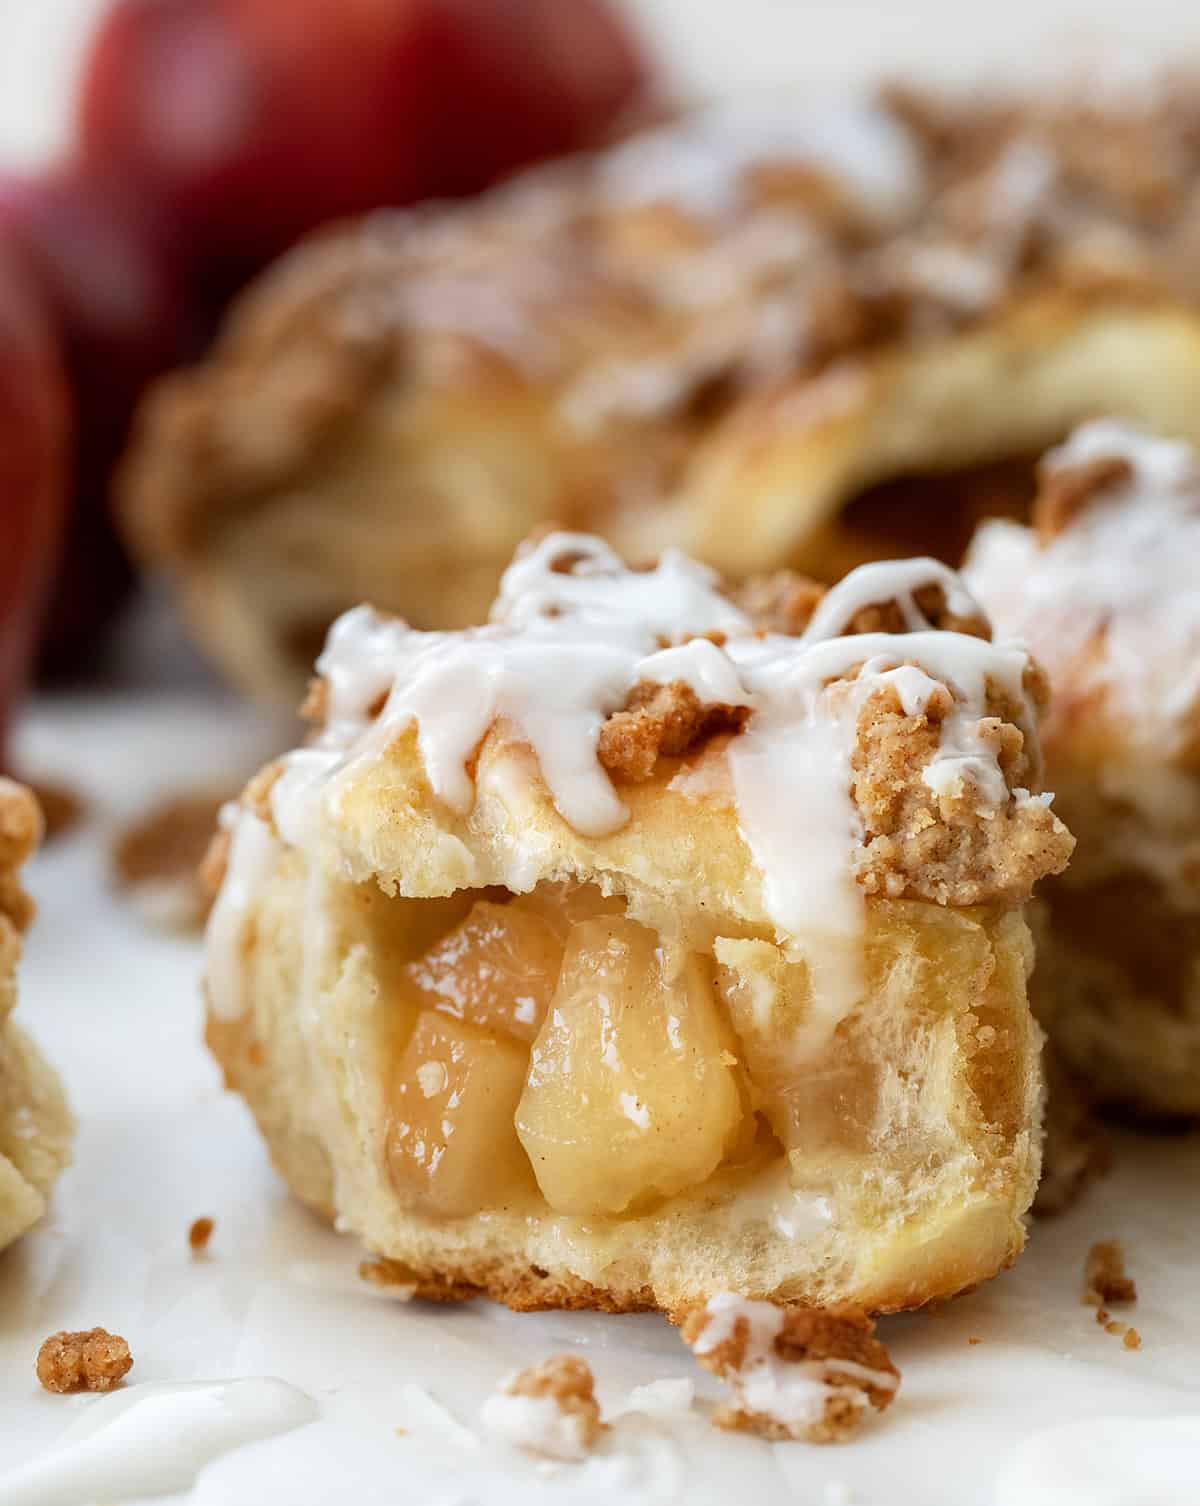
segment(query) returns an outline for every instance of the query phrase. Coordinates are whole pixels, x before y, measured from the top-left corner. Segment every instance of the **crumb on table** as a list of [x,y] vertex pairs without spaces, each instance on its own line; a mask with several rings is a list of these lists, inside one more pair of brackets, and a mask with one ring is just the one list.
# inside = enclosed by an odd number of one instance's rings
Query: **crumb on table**
[[205,1216],[194,1220],[190,1227],[188,1237],[189,1246],[194,1253],[201,1253],[205,1251],[215,1227],[215,1222],[213,1218]]
[[682,1335],[700,1363],[731,1386],[734,1401],[712,1414],[715,1426],[750,1432],[774,1442],[793,1437],[816,1443],[841,1442],[854,1435],[871,1410],[884,1411],[897,1393],[901,1376],[874,1332],[874,1323],[862,1312],[783,1307],[720,1293],[704,1307],[692,1311],[682,1323]]
[[594,1393],[594,1377],[586,1360],[574,1354],[558,1354],[509,1378],[483,1407],[484,1428],[527,1452],[565,1460],[579,1460],[592,1448],[605,1428]]
[[1109,1304],[1119,1305],[1135,1303],[1137,1299],[1136,1282],[1126,1273],[1122,1245],[1116,1240],[1095,1242],[1089,1249],[1084,1266],[1083,1300],[1085,1304],[1101,1308]]
[[70,831],[83,819],[87,811],[87,802],[83,794],[71,785],[54,780],[33,779],[30,784],[42,812],[45,840],[49,841]]
[[127,1341],[99,1327],[86,1331],[62,1331],[47,1338],[39,1350],[36,1363],[36,1373],[43,1387],[53,1392],[108,1391],[117,1386],[132,1367],[133,1361]]

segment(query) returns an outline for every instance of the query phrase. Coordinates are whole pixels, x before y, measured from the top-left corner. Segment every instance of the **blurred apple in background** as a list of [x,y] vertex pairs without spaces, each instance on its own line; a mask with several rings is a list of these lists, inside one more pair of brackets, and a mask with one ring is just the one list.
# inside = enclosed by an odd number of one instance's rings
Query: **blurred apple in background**
[[101,25],[84,69],[76,114],[83,160],[127,177],[152,211],[170,222],[194,263],[197,279],[220,296],[320,222],[376,207],[475,191],[516,166],[597,141],[647,80],[639,50],[606,0],[131,0],[120,0]]
[[66,493],[68,452],[68,401],[52,323],[23,261],[0,241],[0,515],[3,531],[0,555],[0,768],[4,768],[4,735],[12,705],[23,689],[45,593],[50,581],[59,542]]
[[186,286],[154,218],[125,186],[72,163],[39,177],[0,175],[0,240],[21,259],[55,325],[75,406],[74,503],[56,584],[48,606],[40,654],[41,668],[53,673],[79,667],[100,644],[100,632],[127,593],[133,574],[109,520],[108,476],[125,443],[131,413],[145,382],[195,349]]

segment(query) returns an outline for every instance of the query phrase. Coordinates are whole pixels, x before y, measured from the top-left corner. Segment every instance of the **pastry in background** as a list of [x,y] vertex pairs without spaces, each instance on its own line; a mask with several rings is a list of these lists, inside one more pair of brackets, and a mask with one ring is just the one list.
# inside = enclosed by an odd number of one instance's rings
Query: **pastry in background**
[[243,686],[292,697],[335,615],[365,599],[423,629],[481,621],[516,542],[547,520],[601,533],[633,559],[677,543],[735,578],[791,564],[828,581],[865,559],[927,552],[956,562],[981,516],[1028,514],[1033,458],[1086,416],[1120,410],[1163,432],[1200,437],[1200,321],[1193,249],[1200,220],[1196,94],[1163,92],[1096,113],[1074,96],[953,107],[904,94],[813,111],[781,99],[711,107],[603,153],[532,172],[470,204],[379,215],[325,233],[282,260],[238,303],[210,360],[164,381],[145,402],[121,482],[125,526],[138,555],[172,574],[197,635]]
[[12,1016],[17,1002],[17,972],[22,934],[33,916],[34,904],[21,887],[20,869],[37,844],[41,830],[40,812],[28,789],[0,777],[0,1249],[9,1244],[43,1216],[52,1184],[69,1161],[74,1125],[57,1075]]
[[1042,462],[1032,529],[997,521],[984,526],[970,551],[967,579],[1001,630],[1026,640],[1050,673],[1053,695],[1043,730],[1048,786],[1079,844],[1069,870],[1042,887],[1036,907],[1039,960],[1031,987],[1035,1008],[1063,1060],[1098,1101],[1150,1116],[1200,1116],[1200,466],[1193,450],[1110,420],[1088,424]]
[[990,642],[980,613],[951,570],[931,559],[865,566],[832,590],[780,576],[733,599],[706,569],[669,550],[653,570],[631,571],[595,536],[554,533],[513,561],[487,627],[430,635],[363,606],[334,624],[307,707],[318,726],[311,742],[264,769],[229,813],[210,865],[219,887],[207,935],[208,1038],[232,1087],[245,1096],[292,1191],[380,1255],[397,1280],[442,1299],[484,1294],[518,1308],[664,1309],[678,1317],[720,1293],[826,1308],[904,1309],[948,1296],[994,1274],[1019,1252],[1041,1161],[1041,1037],[1025,998],[1033,946],[1021,911],[1035,881],[1066,863],[1072,840],[1040,790],[1039,718],[1045,678],[1022,647]]

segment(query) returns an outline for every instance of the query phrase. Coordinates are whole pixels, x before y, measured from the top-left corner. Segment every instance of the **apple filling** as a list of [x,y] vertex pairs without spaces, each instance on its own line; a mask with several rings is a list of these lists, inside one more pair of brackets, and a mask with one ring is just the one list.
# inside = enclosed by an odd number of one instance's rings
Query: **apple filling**
[[939,1116],[940,1101],[963,1103],[980,1131],[1004,1138],[1016,1132],[1020,1113],[1004,1063],[1012,1054],[1005,1023],[1024,998],[1021,939],[1005,932],[1017,919],[891,900],[874,905],[865,940],[867,994],[852,1014],[823,1031],[807,968],[762,937],[720,937],[700,950],[666,939],[591,885],[543,884],[526,896],[477,898],[464,917],[388,978],[400,1024],[388,1082],[387,1166],[392,1187],[407,1209],[451,1218],[513,1206],[587,1218],[635,1215],[715,1179],[778,1162],[794,1189],[883,1199],[883,1180],[955,1152],[963,1128]]

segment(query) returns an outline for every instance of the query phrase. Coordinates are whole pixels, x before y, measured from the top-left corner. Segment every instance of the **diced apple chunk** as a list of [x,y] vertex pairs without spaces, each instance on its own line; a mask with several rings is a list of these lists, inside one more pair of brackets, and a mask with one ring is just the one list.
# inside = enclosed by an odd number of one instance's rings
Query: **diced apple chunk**
[[595,918],[625,915],[625,901],[617,895],[607,896],[594,884],[562,881],[540,883],[530,892],[517,896],[513,902],[514,907],[537,915],[549,925],[564,944],[573,925]]
[[495,1207],[534,1191],[530,1167],[514,1128],[514,1113],[524,1084],[528,1051],[516,1041],[431,1010],[424,1010],[395,1068],[391,1088],[391,1123],[386,1147],[392,1185],[407,1205],[423,1212],[449,1216],[464,1215]]
[[562,955],[562,942],[548,923],[537,914],[513,904],[499,904],[484,900],[476,903],[466,918],[405,971],[420,1006],[437,1010],[474,1025],[502,1032],[528,1043],[535,1039],[557,982]]
[[691,956],[671,978],[655,933],[621,916],[583,921],[571,929],[558,986],[532,1053],[527,1082],[517,1112],[517,1129],[545,1198],[555,1211],[573,1214],[615,1213],[700,1183],[713,1172],[737,1136],[743,1109],[704,962]]
[[744,1057],[754,1101],[787,1151],[800,1151],[815,1164],[826,1160],[831,1166],[847,1151],[861,1152],[867,1145],[877,1106],[878,1090],[874,1066],[860,1059],[848,1041],[837,1035],[814,1049],[807,1028],[813,1012],[810,976],[803,963],[790,963],[776,946],[764,941],[719,939],[715,948],[719,962],[718,985]]

